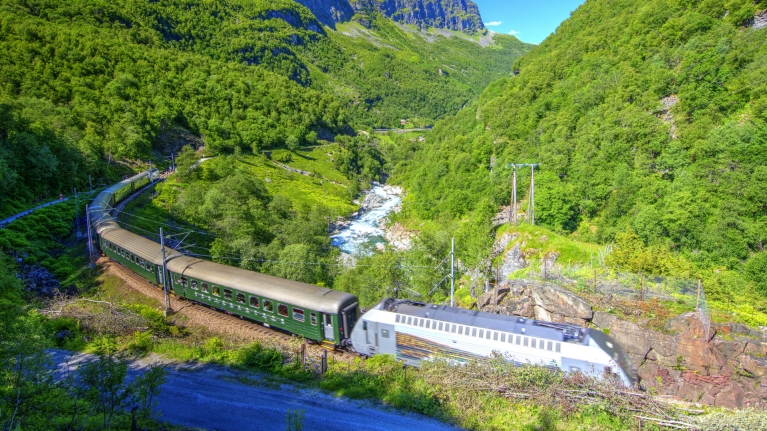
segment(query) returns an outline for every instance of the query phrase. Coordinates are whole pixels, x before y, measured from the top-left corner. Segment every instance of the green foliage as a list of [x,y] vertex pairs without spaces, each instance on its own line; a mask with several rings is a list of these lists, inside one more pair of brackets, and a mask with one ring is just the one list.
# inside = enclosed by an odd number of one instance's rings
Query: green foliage
[[299,431],[303,430],[303,421],[305,417],[305,410],[289,410],[286,414],[286,431]]
[[[552,36],[513,64],[519,75],[492,83],[476,103],[438,124],[427,137],[428,145],[420,147],[402,142],[391,152],[395,178],[411,191],[401,217],[415,227],[421,222],[471,219],[482,202],[507,206],[512,177],[507,163],[536,162],[536,221],[559,233],[578,233],[582,238],[603,243],[629,240],[619,235],[631,228],[634,254],[619,255],[620,264],[639,271],[690,276],[691,268],[698,270],[724,267],[738,271],[751,256],[762,252],[766,219],[767,129],[764,53],[763,30],[740,27],[760,8],[749,0],[715,1],[696,3],[672,0],[613,1],[599,0],[583,4]],[[522,168],[517,179],[521,210],[526,208],[530,183],[529,168]],[[759,257],[751,265],[758,267]]]
[[[511,62],[530,47],[509,36],[495,35],[492,46],[485,48],[465,37],[415,36],[385,18],[373,17],[377,42],[322,28],[308,9],[292,1],[239,0],[143,2],[120,1],[104,3],[50,1],[27,3],[0,0],[0,19],[5,23],[0,40],[0,126],[0,214],[10,214],[38,202],[86,185],[88,173],[111,182],[126,170],[111,163],[114,158],[155,158],[181,134],[199,136],[208,154],[287,147],[292,150],[317,143],[318,137],[350,132],[349,123],[378,126],[398,123],[400,118],[419,118],[428,123],[458,110],[494,78],[507,75]],[[440,69],[457,71],[440,74]]]

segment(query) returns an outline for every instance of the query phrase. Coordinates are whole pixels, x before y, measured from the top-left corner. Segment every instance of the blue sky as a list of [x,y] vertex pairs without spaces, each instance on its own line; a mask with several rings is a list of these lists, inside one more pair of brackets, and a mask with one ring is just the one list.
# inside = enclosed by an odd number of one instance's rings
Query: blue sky
[[490,30],[500,33],[512,34],[524,42],[539,44],[550,34],[554,32],[561,22],[568,18],[571,12],[584,2],[583,0],[472,0],[477,4],[486,27]]

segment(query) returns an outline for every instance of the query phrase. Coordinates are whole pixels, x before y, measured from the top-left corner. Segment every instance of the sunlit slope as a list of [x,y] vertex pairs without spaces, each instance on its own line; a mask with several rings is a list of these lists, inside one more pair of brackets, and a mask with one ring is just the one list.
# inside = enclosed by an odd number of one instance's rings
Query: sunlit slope
[[[461,217],[488,201],[494,205],[509,205],[511,173],[507,163],[541,163],[536,173],[536,221],[561,232],[575,232],[585,240],[610,242],[616,233],[630,227],[648,244],[659,244],[687,253],[696,263],[736,267],[762,249],[767,231],[767,78],[767,29],[752,27],[755,15],[767,8],[767,2],[713,0],[704,2],[651,0],[629,1],[589,0],[536,49],[519,59],[513,67],[519,75],[497,81],[484,91],[479,102],[436,126],[428,146],[401,165],[400,177],[412,192],[411,201],[428,204],[413,205],[410,210],[420,218]],[[520,170],[520,196],[526,198],[530,169]]]

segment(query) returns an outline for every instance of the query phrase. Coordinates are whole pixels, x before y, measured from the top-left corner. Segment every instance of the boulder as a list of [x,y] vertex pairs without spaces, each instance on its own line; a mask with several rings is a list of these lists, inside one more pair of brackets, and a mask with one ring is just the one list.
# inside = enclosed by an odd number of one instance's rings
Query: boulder
[[730,359],[735,359],[740,356],[744,352],[747,341],[741,340],[734,340],[714,339],[713,343],[716,348],[725,358]]
[[584,320],[591,320],[593,316],[593,310],[589,304],[571,292],[549,285],[539,285],[532,287],[531,296],[536,306],[541,308],[551,313],[558,314],[565,317],[569,317]]
[[740,359],[740,366],[746,371],[757,378],[761,378],[767,376],[767,360],[761,358],[757,358],[750,355],[743,355]]
[[732,409],[738,408],[743,406],[744,394],[743,390],[740,386],[733,382],[730,382],[730,384],[720,391],[716,396],[714,405],[717,406]]
[[606,329],[611,327],[614,321],[619,318],[616,315],[604,312],[599,311],[595,312],[592,320],[592,324],[598,328]]

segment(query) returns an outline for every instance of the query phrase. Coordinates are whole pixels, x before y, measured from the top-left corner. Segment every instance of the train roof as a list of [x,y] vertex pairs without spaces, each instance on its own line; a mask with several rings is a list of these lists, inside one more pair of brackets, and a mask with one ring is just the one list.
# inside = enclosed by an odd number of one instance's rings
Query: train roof
[[[160,249],[160,244],[113,225],[112,227],[101,230],[99,233],[102,238],[156,265],[162,265],[162,257]],[[166,246],[166,259],[172,259],[183,255],[178,251]]]
[[225,287],[230,287],[239,291],[264,297],[278,301],[326,313],[338,313],[344,308],[357,302],[357,298],[351,294],[309,284],[285,279],[239,268],[216,263],[189,256],[176,257],[167,263],[168,270],[189,277]]
[[385,299],[380,304],[382,310],[404,315],[488,329],[559,341],[583,343],[587,342],[588,329],[577,326],[547,322],[542,322],[515,316],[509,316],[443,305],[429,304],[411,301],[398,301],[391,299]]

